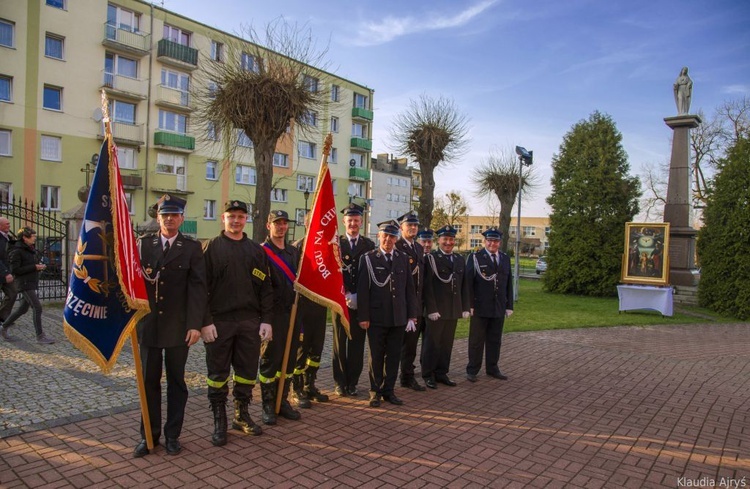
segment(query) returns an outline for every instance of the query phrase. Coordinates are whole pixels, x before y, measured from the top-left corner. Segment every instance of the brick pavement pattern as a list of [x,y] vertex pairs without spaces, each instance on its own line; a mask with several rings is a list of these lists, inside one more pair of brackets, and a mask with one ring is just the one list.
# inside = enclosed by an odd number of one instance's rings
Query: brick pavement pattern
[[[460,385],[419,392],[397,389],[406,405],[370,409],[364,398],[339,398],[303,411],[300,422],[281,420],[259,437],[248,437],[230,429],[228,446],[211,446],[212,420],[202,383],[205,372],[202,347],[193,348],[188,365],[191,390],[180,456],[167,456],[162,445],[146,458],[132,459],[131,452],[139,438],[137,402],[130,351],[124,351],[119,365],[110,376],[103,376],[62,336],[59,310],[45,310],[45,328],[60,340],[51,347],[34,343],[31,324],[20,323],[12,332],[23,340],[0,345],[0,487],[348,487],[371,488],[408,487],[684,487],[750,480],[750,324],[673,325],[654,327],[627,327],[506,334],[501,367],[512,379],[504,382],[481,375],[475,384],[464,380],[467,340],[456,341],[451,375]],[[329,394],[333,385],[329,367],[321,370],[320,386]],[[250,412],[257,421],[260,412],[257,401]],[[367,381],[364,375],[359,385],[363,391]]]

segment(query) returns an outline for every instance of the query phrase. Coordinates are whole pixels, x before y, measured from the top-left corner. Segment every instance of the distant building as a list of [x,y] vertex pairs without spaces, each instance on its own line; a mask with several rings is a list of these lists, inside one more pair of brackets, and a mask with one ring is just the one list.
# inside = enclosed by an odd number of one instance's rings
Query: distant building
[[[521,255],[543,255],[548,246],[550,226],[550,217],[521,217]],[[491,226],[499,226],[499,220],[497,216],[467,216],[457,222],[456,226],[459,230],[457,237],[459,251],[472,251],[482,247],[484,238],[481,233]],[[509,235],[504,238],[511,251],[515,247],[517,231],[517,218],[513,217],[510,224]]]
[[413,177],[412,179],[413,170],[407,166],[407,158],[401,158],[396,159],[387,154],[378,154],[377,158],[373,158],[371,164],[371,190],[369,202],[370,211],[367,226],[367,235],[373,237],[377,235],[377,223],[392,219],[396,219],[415,207],[414,196],[412,187]]

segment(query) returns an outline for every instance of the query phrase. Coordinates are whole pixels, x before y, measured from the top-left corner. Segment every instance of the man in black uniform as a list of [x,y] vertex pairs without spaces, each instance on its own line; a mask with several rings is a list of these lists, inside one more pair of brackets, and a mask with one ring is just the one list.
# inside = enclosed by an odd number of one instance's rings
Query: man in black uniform
[[499,370],[499,360],[504,319],[513,313],[513,297],[511,263],[508,256],[499,251],[502,241],[502,233],[497,228],[491,227],[481,234],[485,237],[483,250],[472,253],[468,258],[465,279],[468,286],[472,316],[470,322],[468,357],[468,364],[466,368],[466,376],[468,381],[475,382],[482,363],[482,357],[486,348],[486,358],[485,369],[488,376],[503,380],[508,378]]
[[252,391],[256,381],[261,340],[271,339],[272,329],[270,324],[273,301],[273,290],[269,274],[269,265],[265,254],[259,245],[248,238],[244,231],[248,215],[246,203],[234,199],[226,203],[222,219],[224,230],[205,245],[204,252],[208,281],[209,306],[201,333],[206,349],[208,396],[214,416],[214,431],[211,442],[216,446],[226,445],[227,439],[226,401],[228,397],[230,370],[234,368],[233,384],[234,412],[233,428],[250,435],[260,435],[263,431],[250,417],[248,407],[252,399]]
[[422,247],[416,240],[419,224],[419,220],[417,214],[411,211],[398,218],[402,237],[396,243],[396,248],[408,257],[410,271],[414,284],[417,303],[417,318],[416,331],[405,332],[401,356],[401,386],[410,388],[416,391],[425,391],[425,387],[416,380],[414,372],[415,368],[414,364],[419,338],[424,332],[424,322],[422,318],[422,293],[424,278],[424,251]]
[[425,255],[430,253],[432,251],[434,235],[434,230],[427,228],[423,228],[418,232],[417,237],[418,242],[423,248]]
[[456,228],[446,225],[437,231],[439,248],[426,256],[424,300],[427,317],[422,358],[422,373],[426,386],[433,389],[437,388],[436,381],[449,386],[457,385],[448,376],[457,321],[461,317],[468,318],[470,314],[468,287],[464,279],[465,269],[465,262],[462,256],[454,253]]
[[408,256],[395,248],[395,243],[398,238],[399,228],[396,222],[389,221],[379,224],[379,248],[368,252],[359,261],[357,297],[359,325],[367,331],[369,349],[370,407],[379,407],[382,399],[396,405],[402,405],[403,401],[395,395],[394,388],[398,373],[400,355],[405,331],[416,332],[415,324],[418,314],[418,305]]
[[375,248],[375,242],[359,234],[362,223],[363,208],[357,204],[351,203],[341,211],[344,215],[346,234],[339,236],[341,257],[343,264],[343,272],[344,284],[349,310],[351,340],[347,337],[346,332],[338,317],[334,320],[333,329],[333,341],[332,364],[335,387],[335,393],[340,396],[358,396],[357,384],[363,368],[364,351],[366,331],[358,326],[357,305],[357,282],[358,266],[360,258],[363,254]]
[[[142,237],[138,242],[151,312],[139,322],[138,331],[146,397],[154,446],[158,446],[161,429],[161,390],[162,362],[166,368],[167,388],[167,414],[164,430],[167,453],[172,455],[181,452],[179,440],[184,419],[184,412],[188,397],[188,391],[184,378],[188,349],[200,339],[202,322],[206,306],[206,274],[200,243],[179,233],[179,228],[184,219],[185,200],[166,194],[155,205],[160,232]],[[142,420],[141,431],[142,439],[133,452],[134,457],[143,457],[149,453]]]
[[11,272],[8,254],[15,241],[11,237],[9,220],[4,217],[0,217],[0,290],[2,290],[3,296],[2,302],[0,302],[0,336],[6,341],[13,341],[15,338],[9,335],[7,330],[1,325],[11,313],[17,296],[17,292],[13,282],[14,278]]
[[[259,378],[261,382],[262,408],[262,420],[264,424],[271,425],[277,424],[275,411],[278,383],[282,373],[282,363],[288,335],[291,312],[295,299],[294,283],[300,259],[299,249],[286,242],[286,236],[289,226],[289,218],[287,212],[282,210],[272,210],[268,217],[266,227],[270,233],[262,246],[267,255],[271,269],[271,277],[274,293],[274,299],[272,319],[273,337],[271,341],[264,343],[261,349]],[[300,330],[300,319],[296,318],[292,334],[289,358],[284,372],[286,377],[284,384],[279,414],[286,419],[297,420],[301,418],[300,413],[291,406],[287,399],[295,365],[294,355],[297,350]]]

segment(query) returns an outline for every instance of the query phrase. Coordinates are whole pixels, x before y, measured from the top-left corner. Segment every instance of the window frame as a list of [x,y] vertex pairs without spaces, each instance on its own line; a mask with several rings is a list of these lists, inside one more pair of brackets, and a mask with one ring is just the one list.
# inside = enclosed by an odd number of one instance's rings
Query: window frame
[[[63,111],[63,88],[52,85],[44,84],[43,87],[43,109],[52,111],[61,112]],[[47,90],[53,91],[57,93],[58,108],[46,106],[47,100],[46,96]]]
[[[302,140],[298,140],[298,153],[301,158],[314,159],[316,158],[317,149],[316,147],[316,143],[311,142]],[[303,146],[310,151],[303,153],[302,148]]]
[[203,220],[217,220],[217,215],[216,211],[217,207],[217,201],[212,199],[204,199],[204,207]]
[[[288,202],[288,190],[281,188],[271,188],[270,201],[273,202],[279,202],[284,203]],[[281,199],[277,198],[279,192],[281,196]]]
[[[248,72],[257,73],[258,71],[258,61],[256,56],[250,53],[243,51],[240,56],[240,65],[241,69]],[[248,61],[252,61],[252,66],[248,67]]]
[[[7,137],[0,137],[0,156],[13,157],[12,130],[6,129],[0,129],[0,136],[7,134]],[[5,153],[2,152],[3,147],[2,144],[3,140],[7,140],[7,152]]]
[[237,145],[242,147],[251,149],[254,148],[254,144],[250,137],[246,134],[244,130],[239,129],[237,135]]
[[211,40],[210,57],[211,60],[221,63],[224,63],[225,50],[224,43],[215,40]]
[[337,164],[338,162],[338,152],[337,148],[333,147],[332,146],[330,151],[331,151],[329,155],[329,163],[332,164]]
[[[163,26],[162,32],[163,38],[182,46],[191,47],[191,44],[193,33],[189,31],[186,31],[176,26],[174,26],[165,22]],[[178,36],[174,36],[175,32]]]
[[[242,165],[238,164],[235,169],[235,183],[239,185],[251,185],[253,186],[257,184],[257,171],[254,166],[246,165]],[[240,174],[239,176],[244,176],[246,169],[248,174],[247,182],[242,180],[238,178],[238,173]]]
[[[45,0],[45,5],[48,6],[62,10],[67,10],[67,0]],[[55,2],[53,3],[50,2]]]
[[[40,137],[40,158],[42,161],[61,162],[62,160],[62,138],[58,136],[54,136],[43,134]],[[56,142],[56,150],[55,154],[49,153],[45,153],[45,140],[49,146],[52,142]]]
[[[133,11],[111,3],[108,3],[107,18],[107,25],[115,28],[116,29],[134,33],[140,32],[140,27],[141,13]],[[132,20],[132,25],[123,23],[124,14],[129,14],[129,20]],[[115,9],[115,19],[110,19],[110,8]]]
[[[44,56],[47,58],[65,61],[65,37],[54,33],[46,32],[45,35],[45,42],[44,47],[45,51]],[[59,57],[49,53],[48,50],[48,41],[50,40],[59,41],[60,45],[60,55]]]
[[[316,177],[311,175],[298,174],[297,177],[296,190],[304,192],[306,190],[310,192],[314,192],[316,187]],[[304,182],[304,186],[302,185]]]
[[[165,152],[157,152],[157,160],[155,168],[155,172],[159,174],[172,175],[184,175],[186,170],[187,162],[187,158],[185,155]],[[172,160],[171,162],[162,162],[161,158],[168,158]],[[163,167],[171,167],[172,171],[165,171]],[[182,165],[175,164],[179,161],[183,162]]]
[[13,77],[6,75],[0,75],[0,80],[7,80],[8,84],[8,97],[7,99],[3,98],[0,98],[0,102],[11,103],[13,103]]
[[[110,99],[110,105],[109,110],[112,122],[131,125],[136,125],[137,117],[137,104],[130,102],[123,101],[116,99]],[[132,107],[133,111],[132,112],[133,115],[132,120],[127,119],[118,117],[118,106],[127,106]]]
[[[288,154],[275,152],[273,158],[272,166],[280,168],[289,168],[289,156]],[[283,161],[283,164],[277,164],[277,160],[278,160],[277,156],[282,157]]]
[[[205,179],[209,181],[218,181],[218,161],[212,160],[207,160],[206,163]],[[211,172],[213,176],[208,175],[211,168]]]
[[302,83],[305,88],[312,93],[316,93],[319,91],[320,83],[319,78],[310,75],[304,74]]
[[[45,210],[58,211],[61,209],[60,196],[60,187],[58,186],[41,185],[40,200],[40,208]],[[48,204],[53,204],[55,199],[57,207],[52,207]],[[53,199],[51,194],[55,194]]]
[[[137,169],[138,165],[137,156],[137,148],[130,146],[123,146],[117,145],[117,154],[118,166],[120,169],[133,170]],[[123,165],[123,161],[129,164],[127,165]],[[132,155],[129,157],[126,155]]]
[[330,129],[332,133],[337,133],[339,132],[340,124],[339,118],[335,116],[331,116],[330,121]]
[[13,201],[13,182],[0,182],[0,204],[0,208],[5,208],[5,206],[1,205],[3,203],[7,203]]
[[[158,129],[161,130],[187,136],[189,119],[187,115],[163,109],[159,109],[158,114]],[[174,116],[174,123],[176,124],[174,128],[169,128],[167,123],[169,115]],[[184,119],[184,131],[180,131],[180,126],[179,122]]]
[[[10,29],[10,44],[0,43],[0,47],[1,46],[13,49],[15,48],[15,35],[16,31],[15,26],[16,26],[15,22],[10,21],[5,19],[0,19],[0,24],[6,24]],[[2,36],[0,36],[0,39],[2,39]]]
[[358,108],[369,110],[369,96],[360,94],[361,93],[354,92],[353,97],[353,107]]
[[340,94],[341,88],[339,85],[333,84],[331,86],[331,101],[334,102],[339,102],[340,100]]

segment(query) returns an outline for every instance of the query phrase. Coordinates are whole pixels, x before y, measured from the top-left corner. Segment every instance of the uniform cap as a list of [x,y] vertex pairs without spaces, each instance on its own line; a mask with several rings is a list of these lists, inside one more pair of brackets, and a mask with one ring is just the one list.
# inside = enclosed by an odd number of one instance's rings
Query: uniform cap
[[378,223],[378,228],[379,232],[382,232],[394,236],[399,236],[399,226],[397,222],[392,220],[388,220],[380,223]]
[[445,225],[436,231],[437,236],[439,237],[443,236],[450,237],[455,237],[457,232],[456,228],[450,225]]
[[230,200],[225,203],[224,212],[228,212],[232,210],[239,210],[248,213],[248,208],[246,203],[242,201],[236,200]]
[[269,213],[268,217],[268,221],[269,223],[278,221],[279,220],[284,220],[289,221],[289,217],[287,212],[283,210],[273,210]]
[[424,229],[419,230],[417,234],[417,239],[426,239],[433,240],[434,238],[434,232],[432,229],[426,228],[422,228]]
[[498,240],[502,239],[503,235],[504,234],[495,227],[491,227],[481,233],[486,239],[491,240]]
[[354,203],[350,203],[344,208],[340,211],[346,216],[353,215],[358,216],[362,216],[364,211],[363,207],[359,205]]
[[169,194],[165,194],[151,207],[155,209],[157,214],[184,214],[184,210],[187,202],[183,199]]
[[419,224],[419,220],[418,216],[415,212],[411,211],[410,211],[405,214],[401,216],[397,219],[399,224],[408,223]]

